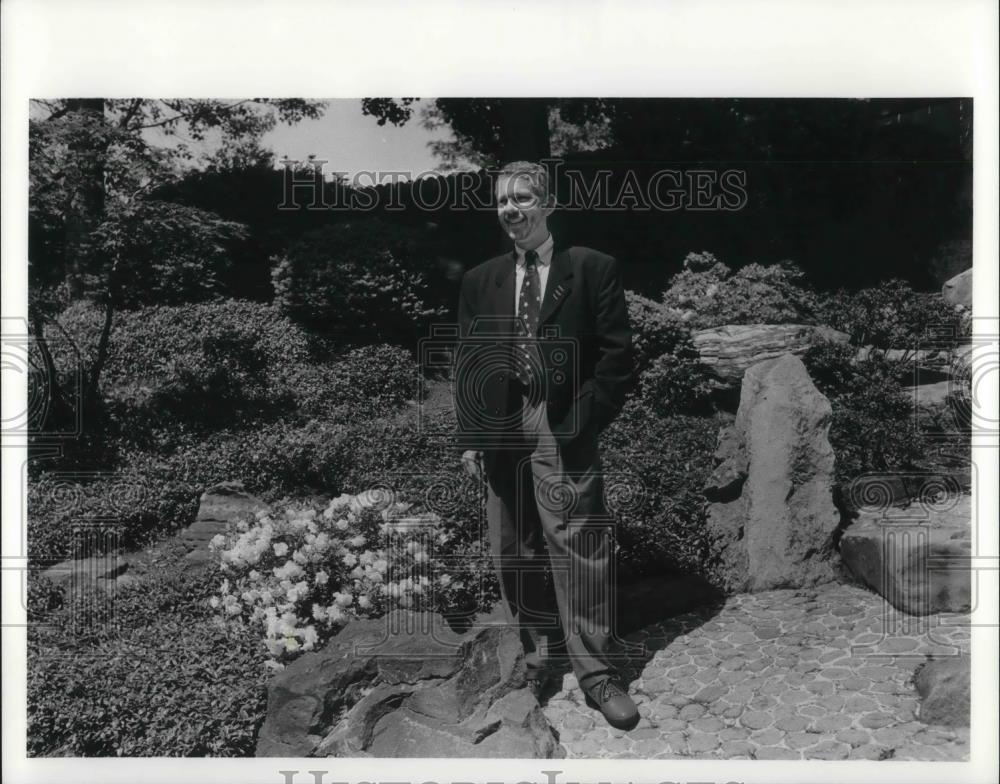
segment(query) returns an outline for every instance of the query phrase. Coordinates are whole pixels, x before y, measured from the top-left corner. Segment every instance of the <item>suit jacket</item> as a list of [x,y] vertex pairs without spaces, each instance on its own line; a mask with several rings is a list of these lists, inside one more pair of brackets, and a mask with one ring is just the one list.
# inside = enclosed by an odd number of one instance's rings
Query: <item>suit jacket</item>
[[[614,258],[586,247],[561,247],[556,239],[538,327],[538,346],[544,372],[543,384],[550,429],[561,447],[585,436],[594,437],[620,412],[633,373],[632,338],[619,266]],[[487,451],[520,443],[520,400],[511,395],[509,387],[514,371],[514,347],[518,341],[518,321],[515,316],[515,255],[514,251],[492,258],[463,274],[458,308],[459,338],[455,360],[455,394],[459,448]]]

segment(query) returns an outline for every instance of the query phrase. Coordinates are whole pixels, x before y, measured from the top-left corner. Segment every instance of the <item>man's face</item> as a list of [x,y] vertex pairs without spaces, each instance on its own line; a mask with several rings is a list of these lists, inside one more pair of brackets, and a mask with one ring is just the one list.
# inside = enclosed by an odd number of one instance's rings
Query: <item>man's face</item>
[[503,229],[516,245],[529,249],[536,247],[548,236],[547,218],[555,208],[544,205],[532,189],[528,176],[500,177],[497,186],[497,205],[499,221]]

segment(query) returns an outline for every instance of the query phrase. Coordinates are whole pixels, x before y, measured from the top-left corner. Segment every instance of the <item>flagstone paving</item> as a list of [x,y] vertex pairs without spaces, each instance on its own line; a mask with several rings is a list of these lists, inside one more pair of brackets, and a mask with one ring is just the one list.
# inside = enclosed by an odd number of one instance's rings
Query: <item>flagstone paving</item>
[[806,590],[780,590],[729,597],[720,608],[673,617],[626,637],[628,659],[622,668],[630,677],[629,690],[642,716],[637,728],[626,732],[609,727],[598,713],[585,705],[584,697],[572,673],[563,676],[562,689],[543,702],[543,711],[558,732],[567,757],[595,758],[961,760],[969,758],[969,729],[927,725],[918,720],[918,698],[911,679],[916,666],[928,656],[947,656],[969,651],[968,615],[939,615],[917,618],[898,613],[879,596],[856,586],[832,585]]

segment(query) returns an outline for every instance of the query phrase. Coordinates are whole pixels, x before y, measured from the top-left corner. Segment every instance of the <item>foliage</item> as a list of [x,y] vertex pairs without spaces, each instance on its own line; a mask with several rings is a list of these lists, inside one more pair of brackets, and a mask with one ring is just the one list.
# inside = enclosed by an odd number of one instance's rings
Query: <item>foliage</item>
[[791,262],[772,265],[749,264],[735,273],[709,253],[687,255],[684,269],[673,277],[662,299],[668,311],[692,329],[699,329],[734,324],[754,324],[817,323],[818,298],[806,285],[804,274]]
[[[252,634],[236,625],[219,623],[203,602],[216,578],[203,571],[190,573],[178,563],[164,565],[164,573],[146,575],[137,585],[123,585],[115,591],[114,615],[74,633],[72,603],[49,611],[46,624],[29,629],[27,664],[27,735],[29,756],[251,756],[266,708],[266,680],[274,673],[265,666],[266,658],[257,648]],[[93,605],[93,597],[79,596],[75,599]]]
[[645,371],[656,358],[667,352],[674,352],[690,343],[690,329],[662,304],[631,291],[625,291],[630,324],[633,335],[632,346],[635,365],[637,375]]
[[905,280],[893,279],[874,287],[851,292],[842,289],[827,298],[822,306],[822,317],[825,322],[849,335],[852,343],[857,346],[871,346],[882,350],[894,349],[904,352],[900,362],[906,362],[917,349],[930,343],[939,343],[943,337],[947,341],[954,341],[963,334],[961,311],[945,302],[938,293],[916,292]]
[[706,537],[703,486],[714,467],[713,460],[718,432],[724,421],[719,417],[670,416],[661,417],[634,398],[629,400],[620,415],[601,435],[603,462],[609,500],[620,494],[622,503],[608,503],[617,520],[618,562],[621,577],[630,578],[667,573],[704,574],[709,544]]
[[34,562],[68,559],[74,551],[74,528],[92,522],[104,528],[116,530],[119,546],[133,549],[195,520],[201,484],[182,481],[155,461],[138,458],[132,465],[125,466],[116,472],[56,472],[42,471],[27,483],[27,523],[28,555]]
[[701,364],[699,355],[692,342],[689,328],[663,305],[630,291],[625,291],[633,335],[632,344],[641,399],[645,405],[662,416],[678,413],[702,413],[707,409],[712,387],[707,369]]
[[[190,267],[198,250],[213,250],[212,230],[220,219],[193,208],[170,207],[146,197],[152,190],[180,176],[182,163],[194,157],[186,143],[158,144],[157,136],[175,137],[181,131],[194,140],[202,140],[210,129],[220,132],[224,148],[250,144],[279,121],[292,123],[321,115],[323,103],[296,99],[240,101],[195,100],[99,99],[32,101],[29,126],[30,188],[29,210],[33,286],[50,287],[65,283],[72,300],[87,290],[101,292],[115,263],[136,264],[154,258],[160,267]],[[136,244],[143,249],[136,259],[129,252]],[[108,255],[117,248],[127,252],[117,259]],[[94,231],[101,225],[105,249]],[[184,237],[188,221],[193,225],[191,237]],[[217,240],[233,230],[229,225]]]
[[227,246],[233,240],[246,238],[246,227],[198,209],[157,200],[137,200],[122,206],[107,217],[90,235],[96,252],[108,260],[114,270],[113,281],[116,303],[123,308],[133,308],[149,304],[167,305],[205,300],[222,293],[224,280],[231,264]]
[[[118,326],[108,346],[103,382],[104,412],[97,423],[106,446],[162,448],[170,434],[181,435],[188,430],[204,431],[222,427],[233,422],[293,413],[295,408],[293,393],[284,387],[284,378],[310,360],[306,335],[272,306],[237,300],[220,300],[210,303],[148,307],[117,314]],[[86,365],[94,361],[100,336],[102,315],[89,303],[79,302],[62,312],[52,324],[59,328],[60,348],[56,361],[58,372],[71,372],[76,362]]]
[[715,387],[711,376],[700,360],[699,355],[689,341],[674,351],[660,355],[640,377],[640,398],[644,406],[662,417],[678,414],[706,414],[712,409],[711,396]]
[[[225,103],[201,100],[151,101],[142,99],[116,100],[93,98],[32,102],[29,126],[29,310],[32,335],[45,364],[54,404],[36,426],[42,433],[74,420],[82,424],[87,437],[93,439],[101,415],[100,381],[117,309],[164,297],[202,299],[217,290],[220,270],[227,264],[225,243],[245,233],[241,226],[205,211],[148,198],[150,191],[179,176],[180,162],[190,154],[184,145],[158,146],[149,139],[154,128],[169,135],[183,128],[198,140],[211,128],[220,129],[228,142],[263,133],[277,122],[272,110],[288,122],[319,114],[321,104],[298,100]],[[87,368],[81,395],[60,387],[48,355],[46,327],[55,311],[87,295],[104,308],[104,320],[95,359]],[[259,104],[270,104],[262,113]]]
[[810,375],[819,390],[830,399],[832,415],[829,437],[836,456],[835,472],[838,481],[846,481],[863,473],[904,469],[912,466],[923,457],[923,448],[914,423],[913,402],[897,378],[898,367],[878,353],[858,360],[855,347],[834,342],[825,342],[810,349],[803,358]]
[[344,343],[364,343],[385,341],[414,346],[421,335],[426,335],[431,322],[447,313],[443,278],[435,271],[435,259],[418,232],[376,219],[364,219],[326,227],[307,234],[290,247],[286,256],[276,260],[272,275],[276,304],[286,313],[315,332],[332,337]]
[[416,428],[410,415],[365,419],[352,415],[348,409],[341,416],[288,418],[267,422],[238,423],[200,433],[181,423],[164,423],[143,438],[127,431],[110,437],[116,452],[114,471],[70,473],[48,469],[43,462],[33,469],[28,498],[28,535],[32,559],[69,557],[73,525],[85,520],[115,520],[123,548],[138,546],[193,522],[201,492],[221,481],[237,480],[269,502],[288,495],[339,490],[357,493],[371,486],[390,486],[441,517],[456,541],[470,550],[470,564],[477,557],[481,527],[469,523],[478,518],[477,494],[467,481],[445,437],[453,423],[448,418]]
[[321,416],[348,417],[353,420],[368,419],[390,414],[421,395],[422,381],[419,367],[409,352],[396,346],[383,344],[374,344],[349,350],[328,362],[295,366],[283,377],[281,383],[295,402],[301,416]]
[[[176,151],[152,146],[132,130],[110,123],[105,116],[94,111],[73,111],[53,120],[31,122],[29,135],[30,183],[29,217],[37,240],[32,250],[31,286],[41,291],[65,284],[76,289],[62,294],[73,299],[85,292],[126,307],[149,301],[170,302],[205,298],[217,290],[219,277],[228,262],[226,244],[244,235],[245,228],[205,211],[148,198],[151,189],[179,175]],[[61,261],[66,254],[71,256],[69,269]],[[73,271],[74,281],[63,277]],[[60,246],[69,241],[73,247]]]

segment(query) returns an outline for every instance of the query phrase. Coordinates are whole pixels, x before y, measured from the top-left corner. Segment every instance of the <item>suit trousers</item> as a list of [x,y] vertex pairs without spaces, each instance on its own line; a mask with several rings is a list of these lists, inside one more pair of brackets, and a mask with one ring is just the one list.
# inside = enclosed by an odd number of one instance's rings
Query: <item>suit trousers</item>
[[603,481],[596,434],[583,433],[564,449],[557,444],[549,427],[545,400],[534,403],[523,397],[520,417],[524,448],[515,447],[485,453],[485,466],[488,483],[487,516],[492,554],[499,579],[506,620],[519,629],[528,669],[569,661],[581,685],[613,671],[608,651],[612,627],[612,608],[610,562],[612,554],[611,521],[605,509]]

